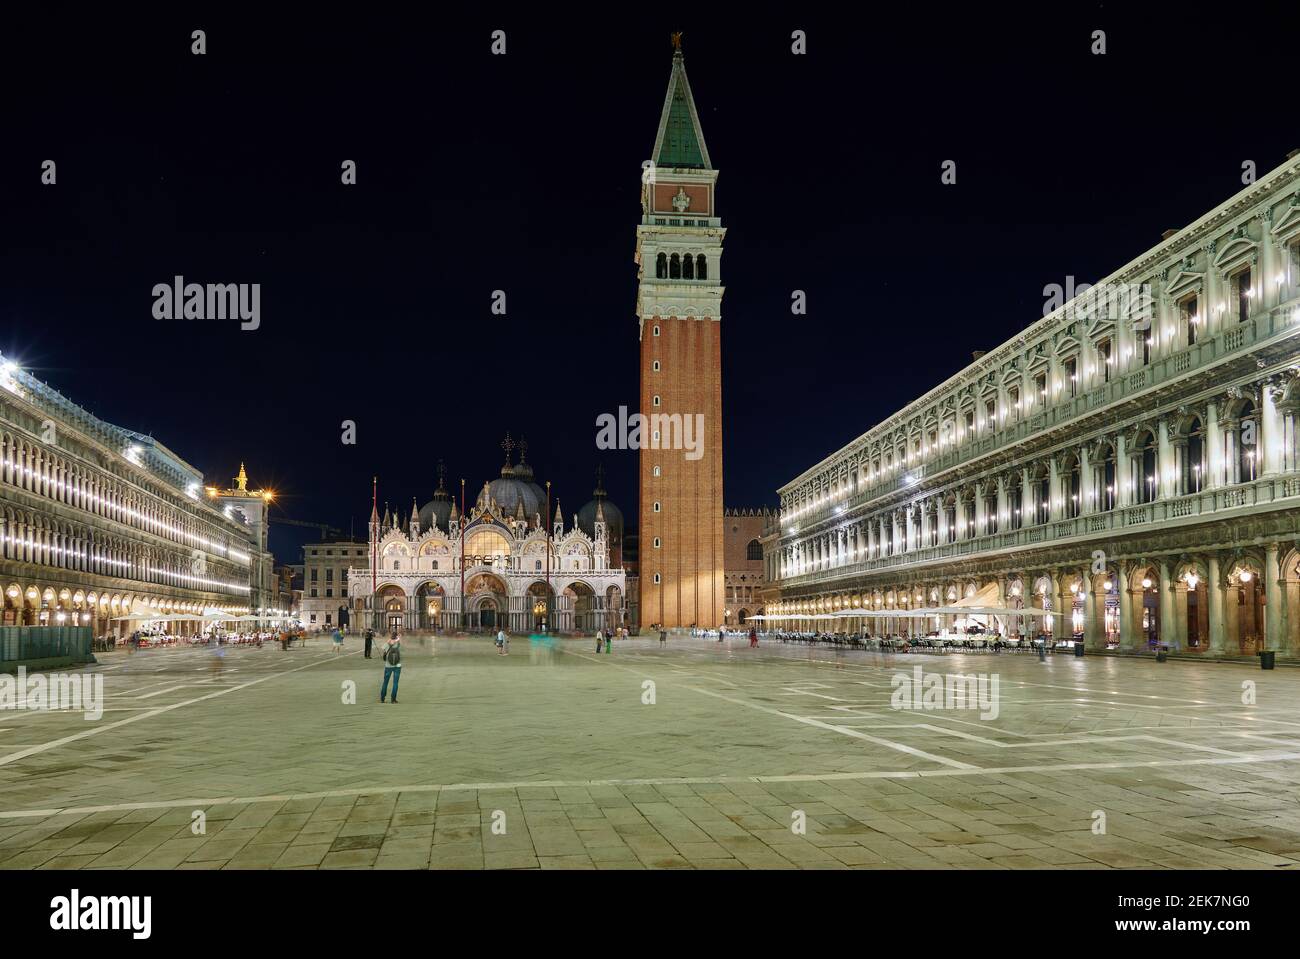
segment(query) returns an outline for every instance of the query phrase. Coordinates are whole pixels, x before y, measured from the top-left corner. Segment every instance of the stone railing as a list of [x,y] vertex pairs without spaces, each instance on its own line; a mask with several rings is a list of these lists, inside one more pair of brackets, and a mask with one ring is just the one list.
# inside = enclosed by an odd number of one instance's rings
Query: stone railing
[[[1021,444],[1043,430],[1060,426],[1115,403],[1155,389],[1183,376],[1191,369],[1210,365],[1233,353],[1248,349],[1296,326],[1295,315],[1299,309],[1293,300],[1254,317],[1248,322],[1227,329],[1177,353],[1156,359],[1147,366],[1055,403],[996,430],[956,444],[944,452],[926,458],[925,462],[896,467],[896,473],[848,496],[830,501],[819,509],[788,520],[802,527],[835,517],[837,507],[843,512],[895,493],[929,476],[976,460],[993,451]],[[906,483],[909,476],[916,482]]]
[[780,580],[775,585],[785,588],[839,580],[845,577],[932,563],[983,553],[993,553],[1049,543],[1073,543],[1111,534],[1120,535],[1242,508],[1297,508],[1300,495],[1300,475],[1284,474],[1264,477],[1247,483],[1080,516],[908,551],[890,556],[824,568]]

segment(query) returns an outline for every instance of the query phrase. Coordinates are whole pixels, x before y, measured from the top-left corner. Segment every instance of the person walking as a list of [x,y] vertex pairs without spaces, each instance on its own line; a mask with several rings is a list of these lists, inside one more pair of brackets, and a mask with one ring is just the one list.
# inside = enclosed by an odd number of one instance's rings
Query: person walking
[[613,633],[607,626],[604,632],[605,640],[605,653],[609,654],[611,650],[610,649],[612,642]]
[[334,649],[336,654],[342,650],[343,646],[343,634],[341,628],[336,628],[333,635],[333,639]]
[[604,635],[601,629],[597,628],[595,633],[596,645],[596,653],[600,653],[603,651]]
[[502,655],[507,655],[507,644],[508,640],[503,626],[498,631],[495,643],[499,654]]
[[659,627],[659,640],[661,647],[665,645],[666,641],[667,633],[665,628],[661,625]]
[[381,703],[385,702],[390,677],[392,681],[392,704],[398,704],[398,687],[400,679],[401,661],[401,653],[400,636],[395,630],[381,650],[381,655],[384,665],[384,673],[381,688]]
[[374,637],[374,633],[373,629],[366,629],[364,636],[364,658],[372,658],[372,646]]
[[758,641],[756,627],[751,626],[749,637],[749,644],[752,649],[757,646]]

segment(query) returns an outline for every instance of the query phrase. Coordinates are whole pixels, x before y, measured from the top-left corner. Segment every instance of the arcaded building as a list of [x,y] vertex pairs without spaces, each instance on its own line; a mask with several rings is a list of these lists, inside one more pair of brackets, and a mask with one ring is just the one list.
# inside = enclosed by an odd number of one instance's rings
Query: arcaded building
[[[851,609],[868,611],[835,625],[875,632],[927,631],[952,624],[944,615],[885,620],[870,611],[930,608],[974,601],[1006,609],[1032,605],[1053,612],[1047,627],[1059,638],[1081,635],[1090,648],[1138,649],[1157,643],[1193,653],[1242,655],[1264,648],[1295,657],[1300,623],[1300,447],[1296,433],[1300,392],[1300,157],[1289,160],[1087,290],[1065,302],[780,488],[781,512],[764,537],[766,574],[780,592],[774,612],[790,623],[835,628],[807,617]],[[1023,616],[996,625],[1015,633]]]
[[195,619],[171,624],[172,631],[186,635],[200,631],[198,618],[270,613],[278,597],[272,577],[272,558],[266,547],[265,506],[270,495],[246,490],[246,473],[238,489],[223,491],[205,484],[203,474],[153,437],[107,423],[15,364],[0,357],[0,589],[4,590],[0,625],[73,625],[90,627],[95,636],[123,636],[159,616],[191,616]]

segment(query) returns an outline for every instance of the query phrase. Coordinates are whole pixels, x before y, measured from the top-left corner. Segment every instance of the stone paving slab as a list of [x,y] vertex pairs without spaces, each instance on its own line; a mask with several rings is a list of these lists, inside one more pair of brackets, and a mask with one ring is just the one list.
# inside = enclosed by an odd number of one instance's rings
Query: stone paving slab
[[[362,659],[354,641],[338,654],[322,642],[303,649],[153,650],[102,656],[107,710],[95,723],[72,711],[0,711],[0,869],[343,868],[390,869],[1295,868],[1300,858],[1300,671],[1262,672],[1244,665],[1014,655],[901,655],[689,640],[621,642],[610,656],[590,653],[584,641],[516,639],[507,658],[481,637],[441,637],[408,641],[399,705],[378,703],[379,663]],[[958,699],[900,709],[894,692],[919,667],[927,677],[968,674],[997,680],[996,699],[983,703]]]

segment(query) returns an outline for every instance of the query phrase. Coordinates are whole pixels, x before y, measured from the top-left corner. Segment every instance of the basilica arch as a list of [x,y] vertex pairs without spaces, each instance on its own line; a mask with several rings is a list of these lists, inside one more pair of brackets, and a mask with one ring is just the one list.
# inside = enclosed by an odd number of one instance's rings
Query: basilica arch
[[494,630],[508,624],[507,618],[510,610],[509,591],[504,581],[493,573],[479,572],[468,580],[465,587],[466,609],[469,627],[473,629]]

